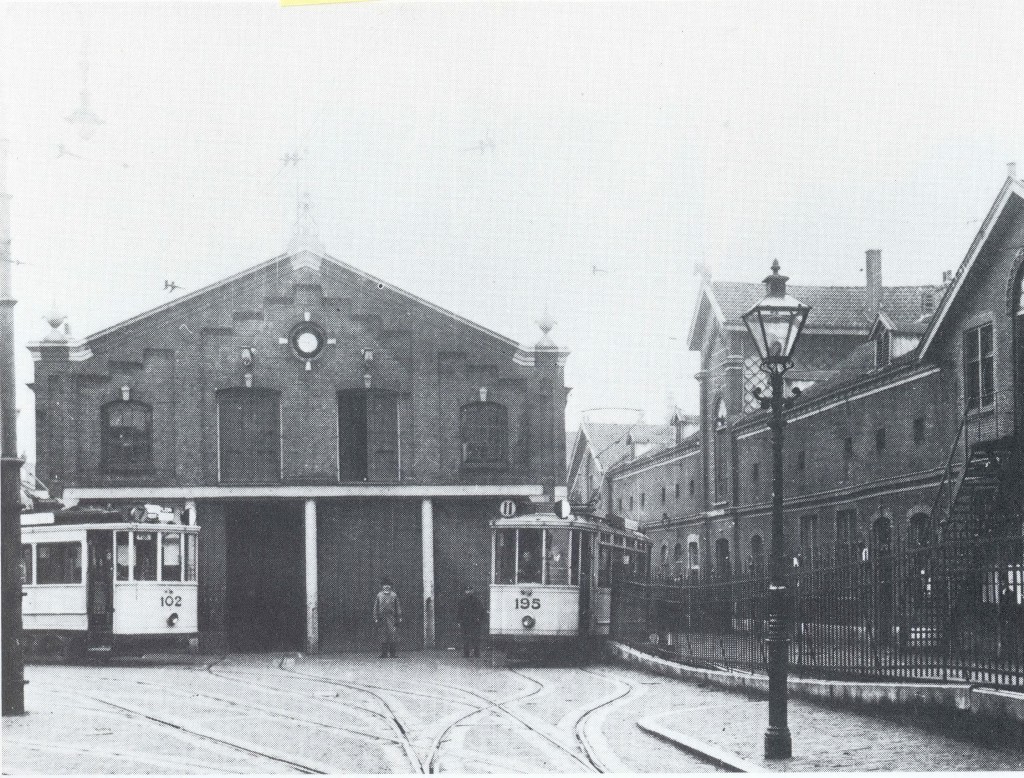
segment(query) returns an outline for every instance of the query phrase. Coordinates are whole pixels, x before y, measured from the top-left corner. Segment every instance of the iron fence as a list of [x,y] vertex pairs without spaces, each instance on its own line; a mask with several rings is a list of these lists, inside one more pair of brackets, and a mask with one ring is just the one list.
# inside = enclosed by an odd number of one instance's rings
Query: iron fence
[[[1008,537],[975,537],[947,539],[933,545],[887,550],[862,560],[807,569],[793,568],[788,583],[791,634],[790,672],[797,676],[891,680],[963,681],[1024,691],[1024,542],[1019,535]],[[619,640],[651,652],[700,666],[757,671],[767,667],[767,575],[689,582],[624,582],[615,588],[613,635]]]

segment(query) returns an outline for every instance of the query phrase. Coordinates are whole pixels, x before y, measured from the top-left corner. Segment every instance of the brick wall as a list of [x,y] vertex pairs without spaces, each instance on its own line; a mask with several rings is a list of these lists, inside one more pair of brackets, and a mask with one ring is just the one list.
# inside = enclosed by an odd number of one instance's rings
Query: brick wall
[[[534,367],[516,364],[517,346],[342,267],[325,262],[319,274],[284,259],[90,339],[91,359],[71,361],[65,344],[42,342],[36,367],[38,473],[43,480],[54,485],[213,485],[218,479],[216,391],[243,386],[246,371],[252,374],[252,385],[281,392],[283,482],[295,484],[337,483],[338,477],[337,391],[364,386],[364,374],[370,372],[373,386],[399,392],[402,481],[414,483],[542,483],[550,488],[564,482],[564,378],[557,351],[538,351]],[[130,476],[106,474],[100,470],[100,409],[104,403],[120,398],[122,385],[130,388],[132,398],[153,406],[153,472]],[[490,400],[508,407],[508,467],[467,471],[461,464],[460,406],[478,400],[483,386]],[[337,342],[326,346],[307,371],[288,345],[279,343],[306,314]],[[239,358],[241,349],[252,348],[256,356],[248,371]],[[375,357],[367,370],[361,350],[372,349]]]

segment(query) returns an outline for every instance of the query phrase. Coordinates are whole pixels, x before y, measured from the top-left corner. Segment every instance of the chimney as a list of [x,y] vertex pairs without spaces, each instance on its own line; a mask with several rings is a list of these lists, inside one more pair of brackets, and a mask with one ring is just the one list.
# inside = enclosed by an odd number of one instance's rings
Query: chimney
[[1008,175],[1010,179],[1016,180],[1017,176],[1016,169],[1016,162],[1009,162],[1007,165]]
[[869,320],[874,321],[879,312],[882,299],[881,256],[881,251],[877,249],[866,250],[866,262],[865,269],[866,283],[865,314]]

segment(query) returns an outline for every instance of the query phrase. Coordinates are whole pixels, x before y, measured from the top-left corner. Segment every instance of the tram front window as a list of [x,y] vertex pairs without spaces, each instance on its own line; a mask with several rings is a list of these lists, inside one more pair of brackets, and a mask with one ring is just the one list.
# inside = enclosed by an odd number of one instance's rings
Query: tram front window
[[603,587],[611,587],[611,580],[613,553],[612,548],[607,546],[601,545],[599,555],[598,586]]
[[129,580],[130,561],[130,536],[128,532],[116,532],[116,572],[117,580],[121,581],[125,581]]
[[542,583],[542,562],[543,544],[542,531],[533,529],[520,529],[518,533],[518,558],[517,583],[533,583],[538,584]]
[[182,572],[181,557],[181,535],[177,533],[162,533],[162,548],[161,581],[180,581]]
[[185,581],[196,581],[197,577],[196,570],[196,535],[190,534],[185,536],[186,543],[185,550]]
[[495,584],[515,584],[516,545],[516,529],[505,529],[496,531],[495,536]]
[[545,579],[547,584],[554,585],[567,585],[571,583],[570,574],[570,535],[569,530],[546,530],[545,545],[546,549],[545,562],[546,574]]
[[133,577],[135,581],[153,581],[157,579],[156,573],[157,561],[157,532],[136,532],[134,537],[135,543],[134,552]]
[[29,544],[23,544],[21,547],[21,584],[33,584],[33,559],[32,546]]

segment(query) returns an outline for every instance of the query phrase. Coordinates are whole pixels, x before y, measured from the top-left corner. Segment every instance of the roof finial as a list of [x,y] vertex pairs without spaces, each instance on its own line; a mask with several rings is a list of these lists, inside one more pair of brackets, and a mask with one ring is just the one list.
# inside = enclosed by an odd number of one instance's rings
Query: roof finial
[[54,300],[48,313],[43,317],[51,328],[51,332],[43,339],[47,341],[67,341],[69,332],[69,328],[66,323],[67,315],[61,312]]
[[77,109],[65,118],[71,125],[77,125],[78,136],[83,140],[89,140],[93,135],[97,127],[105,122],[91,110],[88,85],[89,63],[89,36],[85,24],[84,15],[82,19],[83,31],[83,38],[80,63],[79,63],[82,76],[82,88],[80,92],[81,103]]
[[540,318],[535,322],[541,330],[543,334],[541,339],[537,343],[535,347],[545,349],[552,349],[557,348],[555,344],[550,337],[549,333],[558,322],[550,314],[547,306],[545,306],[544,312]]
[[297,217],[289,247],[289,253],[293,254],[305,250],[321,255],[325,253],[324,245],[320,239],[317,225],[311,214],[311,205],[309,192],[305,191],[299,201]]

